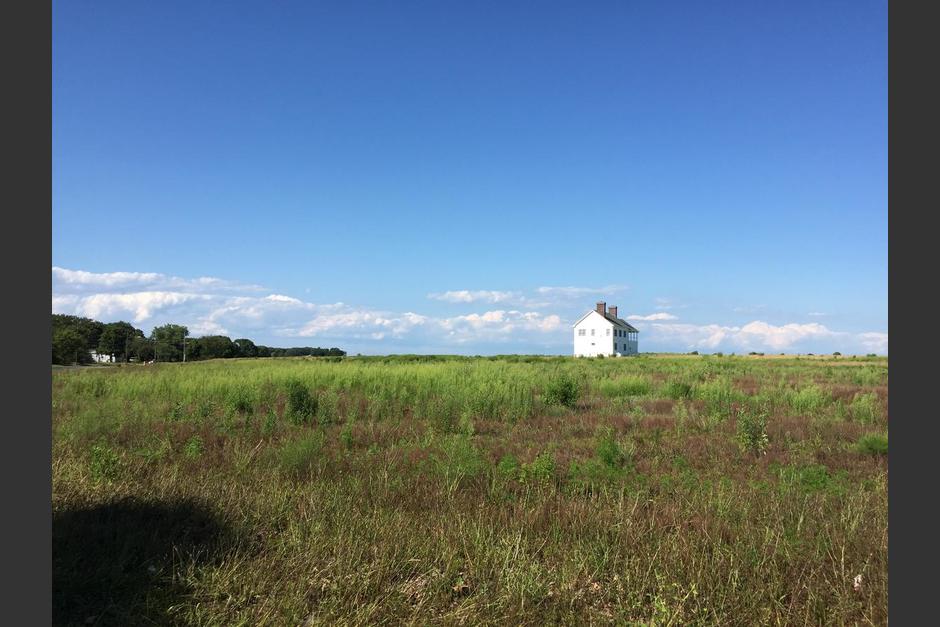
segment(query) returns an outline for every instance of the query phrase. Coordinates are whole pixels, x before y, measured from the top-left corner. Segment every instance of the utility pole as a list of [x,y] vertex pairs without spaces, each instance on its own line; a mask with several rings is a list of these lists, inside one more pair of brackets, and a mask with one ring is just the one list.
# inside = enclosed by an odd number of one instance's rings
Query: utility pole
[[186,333],[184,330],[182,333],[183,355],[183,363],[185,363],[186,359],[186,343],[185,341],[186,337]]

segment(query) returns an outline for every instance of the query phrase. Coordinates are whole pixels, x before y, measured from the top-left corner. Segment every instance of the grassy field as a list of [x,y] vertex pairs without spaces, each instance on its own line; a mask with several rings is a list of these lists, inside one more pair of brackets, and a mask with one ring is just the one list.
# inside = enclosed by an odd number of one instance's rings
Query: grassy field
[[676,625],[707,624],[885,624],[887,620],[887,359],[642,355],[623,359],[398,357],[233,360],[55,371],[53,375],[53,605],[56,624],[500,624],[595,623]]

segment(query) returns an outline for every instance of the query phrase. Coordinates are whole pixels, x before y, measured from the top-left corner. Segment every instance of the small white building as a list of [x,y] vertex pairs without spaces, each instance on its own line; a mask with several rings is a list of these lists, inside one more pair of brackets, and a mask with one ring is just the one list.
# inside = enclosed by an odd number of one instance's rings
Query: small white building
[[638,353],[638,330],[628,323],[617,316],[617,306],[611,306],[608,311],[605,301],[598,301],[595,309],[590,311],[583,316],[573,325],[574,341],[574,357],[594,357],[601,355],[610,357],[617,356],[634,355]]

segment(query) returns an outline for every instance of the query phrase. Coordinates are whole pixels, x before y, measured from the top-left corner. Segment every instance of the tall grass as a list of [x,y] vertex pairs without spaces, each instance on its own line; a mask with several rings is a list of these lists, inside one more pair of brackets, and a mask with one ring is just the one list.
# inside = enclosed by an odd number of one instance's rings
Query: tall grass
[[[841,360],[837,368],[824,359],[646,355],[635,359],[582,360],[523,356],[488,358],[393,356],[378,358],[251,360],[61,371],[53,375],[54,592],[57,623],[140,624],[452,624],[740,624],[884,624],[887,616],[887,468],[886,359]],[[856,574],[864,574],[863,590],[851,589]]]

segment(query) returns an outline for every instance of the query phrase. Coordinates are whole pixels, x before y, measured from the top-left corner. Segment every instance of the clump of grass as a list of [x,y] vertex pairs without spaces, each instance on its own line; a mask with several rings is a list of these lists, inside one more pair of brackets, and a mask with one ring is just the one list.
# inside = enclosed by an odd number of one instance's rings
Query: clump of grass
[[743,406],[738,408],[737,415],[737,442],[743,451],[756,455],[764,455],[770,442],[766,429],[767,425],[767,414],[764,410],[752,411]]
[[792,391],[787,394],[787,401],[792,409],[798,414],[803,415],[810,415],[826,405],[832,398],[826,394],[816,385],[811,385],[800,389],[796,391]]
[[261,427],[261,435],[264,437],[270,437],[275,431],[277,427],[278,416],[274,410],[270,410],[265,417]]
[[556,377],[550,381],[545,390],[544,399],[547,405],[558,405],[566,407],[573,407],[580,396],[580,387],[577,381],[567,374],[563,374]]
[[277,451],[277,463],[282,472],[288,475],[298,477],[309,473],[321,456],[325,436],[319,431],[306,431],[299,439],[289,441]]
[[869,433],[862,436],[857,443],[857,447],[859,451],[866,454],[879,455],[888,455],[888,438],[887,434]]
[[506,454],[499,460],[497,467],[497,472],[505,478],[510,478],[510,479],[518,477],[521,467],[516,457],[511,454]]
[[354,444],[354,439],[353,435],[352,424],[347,423],[343,428],[340,434],[340,439],[345,449],[349,450],[353,448]]
[[249,414],[253,413],[254,399],[250,389],[246,386],[238,385],[230,392],[229,399],[229,406],[232,411],[238,413]]
[[692,394],[692,386],[686,382],[680,381],[669,381],[663,388],[662,392],[665,397],[676,400],[690,398]]
[[614,379],[605,379],[597,384],[598,391],[604,396],[610,398],[617,398],[646,395],[650,390],[650,385],[648,381],[638,376],[627,376]]
[[855,396],[851,404],[850,408],[853,418],[857,421],[863,424],[873,424],[881,415],[878,399],[876,393],[860,393]]
[[438,471],[444,478],[446,484],[450,490],[456,489],[460,484],[481,474],[485,468],[486,464],[478,449],[474,444],[472,438],[464,434],[457,434],[442,438],[438,445],[438,454],[431,456]]
[[294,424],[303,424],[309,422],[315,414],[317,409],[317,398],[311,394],[307,386],[300,380],[294,379],[289,381],[287,390],[288,394],[287,404],[289,420]]

